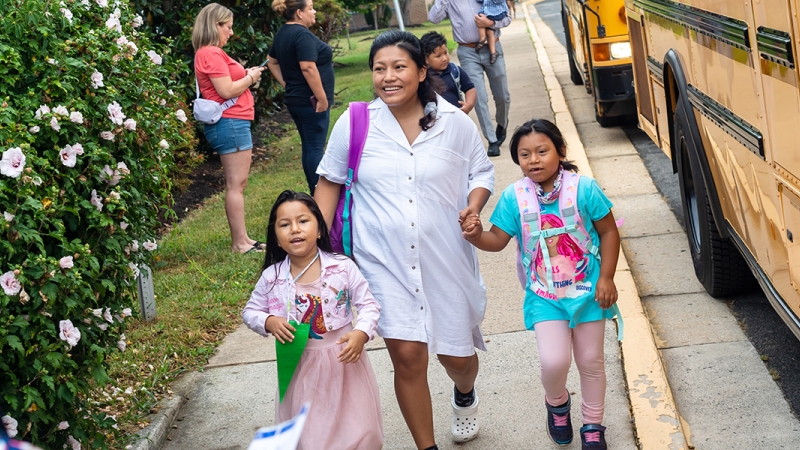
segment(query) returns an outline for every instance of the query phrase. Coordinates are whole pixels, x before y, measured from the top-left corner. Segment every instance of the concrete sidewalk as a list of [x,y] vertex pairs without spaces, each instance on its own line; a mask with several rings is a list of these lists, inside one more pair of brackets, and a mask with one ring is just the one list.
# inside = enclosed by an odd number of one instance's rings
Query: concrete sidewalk
[[[476,387],[481,398],[482,433],[474,441],[458,445],[451,443],[449,433],[452,384],[432,354],[429,375],[437,441],[441,449],[556,448],[547,437],[542,387],[539,381],[535,334],[524,329],[521,311],[523,295],[516,277],[514,248],[510,245],[503,253],[478,253],[488,292],[488,306],[483,328],[489,352],[479,353],[481,368]],[[257,428],[272,424],[276,384],[273,339],[260,337],[243,326],[226,338],[203,372],[188,374],[173,386],[176,397],[165,404],[159,417],[143,432],[152,442],[142,441],[134,448],[191,449],[246,449]],[[605,347],[608,384],[604,425],[608,426],[606,437],[611,449],[637,449],[636,429],[643,449],[684,448],[682,435],[658,354],[627,263],[622,256],[616,277],[625,324],[625,339],[621,347],[617,340],[615,322],[607,322]],[[525,6],[517,7],[518,18],[503,32],[503,44],[512,100],[510,131],[534,116],[556,121],[568,139],[571,159],[577,160],[584,173],[591,173],[583,148],[541,41],[525,14]],[[392,382],[393,373],[388,354],[379,340],[370,344],[369,356],[378,378],[385,424],[385,449],[415,449],[394,397]],[[496,194],[520,177],[519,168],[510,160],[506,143],[500,157],[492,159],[496,169]],[[580,387],[577,371],[573,366],[567,386],[574,395],[574,427],[580,427]],[[488,219],[497,199],[495,194],[484,211],[484,220]],[[568,448],[581,448],[579,438]]]

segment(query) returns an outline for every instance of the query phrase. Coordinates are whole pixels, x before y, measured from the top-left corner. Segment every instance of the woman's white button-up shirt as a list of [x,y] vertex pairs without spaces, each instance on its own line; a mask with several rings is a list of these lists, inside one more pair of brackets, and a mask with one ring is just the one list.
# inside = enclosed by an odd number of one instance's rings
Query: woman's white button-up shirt
[[[413,144],[409,144],[399,124],[385,103],[378,98],[369,105],[369,129],[356,180],[353,186],[353,222],[354,256],[382,308],[377,331],[382,337],[427,343],[430,353],[470,357],[476,347],[486,350],[480,329],[486,306],[485,288],[479,271],[475,248],[462,238],[458,212],[467,206],[469,193],[476,188],[494,189],[494,168],[487,157],[477,128],[469,117],[438,96],[438,120],[431,129],[421,132]],[[332,182],[342,184],[346,181],[350,131],[348,110],[336,122],[317,173]]]

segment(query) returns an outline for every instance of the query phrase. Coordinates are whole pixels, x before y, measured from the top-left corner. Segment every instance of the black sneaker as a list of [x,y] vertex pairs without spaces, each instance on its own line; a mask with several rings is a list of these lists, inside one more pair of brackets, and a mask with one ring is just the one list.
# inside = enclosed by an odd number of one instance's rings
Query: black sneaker
[[571,398],[566,403],[557,407],[552,406],[546,402],[547,414],[547,423],[549,436],[553,442],[559,445],[566,445],[571,443],[573,439],[573,432],[570,413]]
[[499,146],[503,144],[506,138],[507,134],[505,127],[498,125],[496,127],[496,138]]
[[491,157],[499,156],[500,154],[500,142],[493,142],[495,143],[490,143],[487,151],[487,155]]
[[607,446],[604,435],[605,427],[598,424],[589,424],[583,426],[580,430],[582,446],[582,450],[607,450]]

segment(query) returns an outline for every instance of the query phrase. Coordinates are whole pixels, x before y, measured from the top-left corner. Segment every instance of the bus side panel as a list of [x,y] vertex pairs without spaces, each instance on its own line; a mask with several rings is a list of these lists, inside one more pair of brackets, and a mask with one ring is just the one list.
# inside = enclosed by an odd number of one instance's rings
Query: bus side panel
[[584,74],[584,65],[586,62],[586,51],[585,47],[586,39],[584,34],[583,19],[581,5],[577,0],[562,0],[568,14],[567,20],[570,31],[570,36],[573,47],[573,53],[577,67],[582,74]]

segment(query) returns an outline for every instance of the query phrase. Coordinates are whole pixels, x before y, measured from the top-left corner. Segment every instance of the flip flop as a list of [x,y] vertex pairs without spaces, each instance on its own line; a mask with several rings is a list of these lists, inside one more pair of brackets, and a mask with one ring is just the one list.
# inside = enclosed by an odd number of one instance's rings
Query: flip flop
[[261,246],[265,244],[256,241],[252,247],[242,254],[259,253],[263,252],[266,250]]
[[260,241],[255,241],[255,242],[253,245],[254,248],[259,248],[257,249],[265,250],[266,248],[266,244]]

